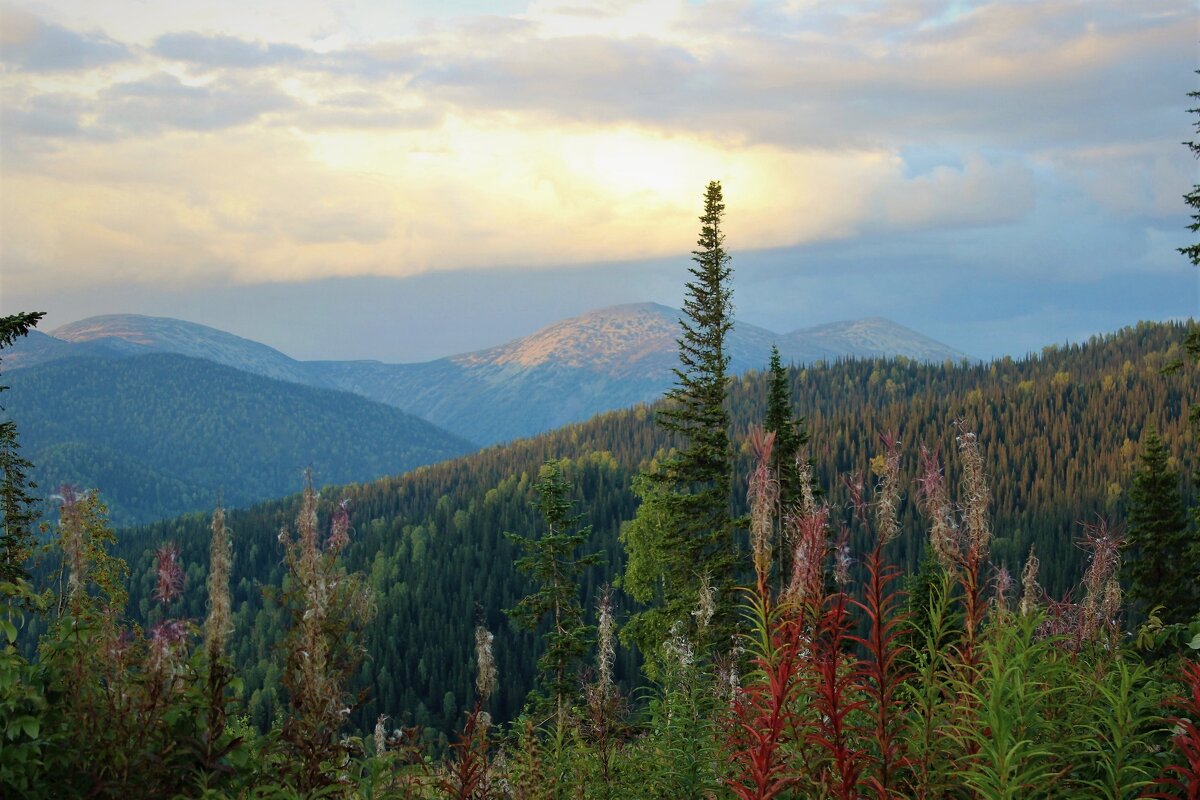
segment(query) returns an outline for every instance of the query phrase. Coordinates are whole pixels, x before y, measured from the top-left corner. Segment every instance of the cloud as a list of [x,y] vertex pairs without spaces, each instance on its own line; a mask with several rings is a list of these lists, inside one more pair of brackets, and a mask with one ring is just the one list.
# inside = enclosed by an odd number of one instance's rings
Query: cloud
[[[1139,243],[1145,218],[1166,226],[1184,218],[1176,199],[1188,161],[1176,141],[1188,135],[1185,110],[1194,50],[1186,4],[1164,0],[1099,0],[1089,3],[769,3],[622,0],[593,4],[541,1],[511,16],[450,17],[385,32],[355,30],[352,8],[335,34],[269,38],[263,29],[216,28],[212,11],[195,23],[119,42],[18,15],[19,26],[5,29],[4,59],[42,38],[82,43],[76,72],[63,76],[12,63],[0,74],[6,199],[0,223],[0,265],[23,281],[100,281],[117,272],[144,280],[299,280],[329,275],[411,275],[441,269],[542,266],[675,256],[693,242],[698,195],[710,177],[726,183],[731,246],[744,249],[946,232],[1003,247],[1004,236],[1061,213],[1064,230],[1081,214],[1094,226],[1112,225]],[[1068,272],[1080,250],[1036,231],[1028,247],[1052,247]],[[123,62],[98,62],[89,45]]]
[[36,73],[85,70],[130,58],[130,48],[98,32],[81,33],[47,22],[29,13],[14,9],[0,9],[0,61],[6,69]]
[[1034,209],[1036,194],[1032,169],[1018,163],[990,164],[978,155],[970,155],[962,167],[938,165],[927,173],[893,183],[876,196],[880,206],[881,227],[902,230],[1004,225],[1022,220]]
[[295,102],[272,83],[254,80],[244,81],[228,77],[201,84],[188,84],[169,73],[159,73],[140,80],[115,84],[104,91],[101,96],[99,125],[140,134],[168,129],[215,130],[247,124],[269,113],[294,107]]
[[17,92],[11,92],[0,94],[0,104],[5,109],[0,118],[0,130],[3,134],[0,139],[10,142],[16,139],[69,138],[81,135],[83,131],[83,117],[88,105],[76,95],[64,93],[44,93],[26,97]]
[[310,52],[298,46],[287,44],[269,44],[248,41],[227,35],[208,35],[192,32],[164,34],[157,38],[152,48],[152,52],[165,59],[211,68],[256,68],[304,61],[310,57]]

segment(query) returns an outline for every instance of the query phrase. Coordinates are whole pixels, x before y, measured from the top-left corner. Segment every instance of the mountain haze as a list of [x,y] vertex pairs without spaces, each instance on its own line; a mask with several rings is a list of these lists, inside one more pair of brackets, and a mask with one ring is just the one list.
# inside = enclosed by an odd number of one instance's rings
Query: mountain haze
[[[469,441],[484,445],[529,436],[606,411],[654,400],[674,383],[680,311],[656,303],[639,303],[602,308],[553,324],[531,334],[495,347],[415,364],[389,364],[376,361],[299,361],[265,345],[195,323],[129,314],[89,318],[54,330],[53,336],[19,344],[4,355],[5,370],[25,367],[74,354],[131,357],[153,352],[170,352],[204,359],[271,378],[351,392],[414,414]],[[732,375],[766,366],[771,345],[777,343],[784,361],[801,364],[842,359],[899,356],[925,362],[960,361],[968,356],[881,317],[779,333],[737,322],[726,341]]]
[[5,373],[4,414],[14,420],[21,434],[22,452],[35,466],[34,476],[44,496],[63,483],[100,488],[116,524],[138,523],[210,507],[219,499],[233,508],[281,495],[293,489],[304,467],[312,466],[318,483],[358,482],[398,473],[471,451],[471,444],[401,410],[348,393],[276,380],[200,359],[163,352],[128,358],[69,358]]

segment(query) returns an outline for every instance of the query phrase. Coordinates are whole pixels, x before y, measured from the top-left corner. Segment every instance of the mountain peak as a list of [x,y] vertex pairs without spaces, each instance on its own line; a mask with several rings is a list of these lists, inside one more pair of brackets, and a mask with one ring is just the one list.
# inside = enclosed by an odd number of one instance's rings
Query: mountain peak
[[931,338],[884,317],[875,316],[854,320],[837,321],[791,332],[783,338],[794,345],[802,343],[809,346],[829,349],[839,354],[863,358],[887,357],[900,355],[920,361],[933,362],[971,360],[968,355],[945,345]]
[[206,325],[171,318],[131,314],[112,314],[91,317],[59,327],[50,333],[55,339],[76,344],[99,344],[116,353],[130,355],[157,352],[166,352],[210,360],[224,365],[278,379],[304,383],[312,383],[303,365],[271,347]]
[[453,361],[459,365],[473,367],[488,365],[527,369],[549,364],[573,368],[584,368],[615,377],[645,377],[661,372],[664,351],[673,355],[678,331],[679,311],[654,303],[636,303],[600,308],[550,325],[530,335],[496,347],[454,357]]

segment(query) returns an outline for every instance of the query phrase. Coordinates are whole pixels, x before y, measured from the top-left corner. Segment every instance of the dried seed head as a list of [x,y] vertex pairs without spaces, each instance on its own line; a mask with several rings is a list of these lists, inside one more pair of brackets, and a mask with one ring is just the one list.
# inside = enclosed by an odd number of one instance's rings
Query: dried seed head
[[792,573],[785,594],[787,600],[794,603],[800,603],[820,597],[823,590],[822,569],[825,555],[827,527],[830,512],[827,505],[815,506],[811,514],[789,514],[786,521],[793,550]]
[[476,686],[478,695],[481,702],[487,702],[495,688],[497,681],[497,670],[493,650],[494,635],[483,626],[478,626],[475,631],[476,659],[477,667]]
[[1118,631],[1120,623],[1120,613],[1122,597],[1122,592],[1119,581],[1115,574],[1106,582],[1103,599],[1101,605],[1101,617],[1112,633]]
[[930,546],[940,566],[948,571],[956,568],[961,559],[958,528],[946,485],[944,474],[937,455],[922,444],[920,451],[920,471],[918,495],[923,512],[930,521]]
[[375,754],[378,758],[387,751],[388,743],[387,733],[385,724],[388,718],[386,714],[380,714],[375,725],[373,734]]
[[313,485],[311,470],[305,470],[301,507],[296,520],[299,544],[302,558],[315,558],[319,552],[318,539],[317,503],[318,495]]
[[1123,537],[1119,531],[1110,528],[1106,520],[1101,519],[1095,524],[1085,525],[1085,532],[1079,544],[1088,554],[1088,566],[1084,578],[1084,597],[1082,605],[1082,635],[1084,639],[1096,639],[1102,631],[1109,633],[1117,623],[1121,595],[1117,577],[1120,569],[1120,549],[1123,545]]
[[350,528],[349,501],[344,498],[334,510],[331,519],[331,532],[327,542],[327,550],[333,553],[337,553],[349,543],[350,538],[349,534]]
[[188,633],[188,626],[185,621],[177,619],[167,619],[155,624],[149,631],[151,662],[153,669],[160,673],[166,673],[172,670],[184,648]]
[[734,635],[730,651],[717,657],[714,661],[716,680],[714,688],[718,700],[732,708],[736,703],[743,693],[738,666],[744,653],[744,648],[739,637]]
[[775,440],[775,432],[764,433],[760,428],[755,427],[750,430],[749,441],[757,460],[756,468],[750,477],[748,487],[748,499],[751,510],[751,540],[754,566],[760,585],[765,586],[771,563],[772,553],[772,535],[774,527],[774,511],[779,495],[779,483],[770,466],[770,461]]
[[212,534],[210,545],[210,565],[207,583],[209,611],[205,624],[205,647],[211,658],[215,659],[224,653],[226,639],[232,630],[231,599],[229,586],[232,563],[232,549],[228,531],[224,522],[224,510],[219,505],[214,512],[211,528]]
[[677,621],[672,627],[669,636],[663,644],[663,651],[667,658],[677,664],[685,671],[691,667],[695,659],[693,646],[683,631],[683,626]]
[[613,687],[612,674],[615,659],[615,638],[616,627],[612,609],[611,590],[606,588],[601,595],[598,610],[597,653],[597,684],[606,699],[609,695]]
[[875,519],[880,545],[885,545],[894,540],[900,531],[899,515],[900,495],[900,457],[896,437],[892,435],[882,435],[881,439],[884,446],[884,452],[875,495]]
[[850,568],[853,562],[848,537],[848,531],[843,530],[834,554],[834,579],[840,586],[845,587],[850,583]]
[[990,544],[991,534],[988,506],[990,502],[990,490],[987,484],[982,455],[976,434],[966,428],[965,423],[961,420],[955,423],[959,433],[957,440],[963,467],[962,489],[963,501],[963,514],[969,557],[981,563],[986,560]]
[[803,515],[809,515],[815,512],[816,504],[812,486],[813,476],[813,468],[806,451],[802,451],[796,455],[796,464],[799,483],[801,492],[799,512]]
[[156,552],[156,586],[153,594],[153,598],[166,605],[181,595],[185,580],[185,575],[180,562],[180,551],[177,543],[171,542],[159,548]]
[[707,627],[715,613],[716,607],[716,589],[711,585],[709,576],[706,572],[701,578],[701,583],[698,591],[697,604],[696,608],[691,612],[697,623],[697,627],[702,630]]
[[59,490],[58,497],[61,501],[59,526],[61,543],[68,572],[68,589],[72,599],[81,596],[87,580],[88,564],[84,514],[82,506],[83,499],[79,492],[71,485],[62,485]]
[[1035,552],[1035,547],[1031,546],[1029,554],[1022,573],[1022,595],[1020,603],[1020,612],[1022,616],[1028,616],[1035,612],[1038,606],[1041,592],[1036,579],[1040,564]]
[[994,594],[993,598],[994,606],[998,612],[1004,613],[1009,611],[1009,595],[1013,586],[1013,579],[1006,566],[1001,565],[996,570],[996,575],[994,579]]

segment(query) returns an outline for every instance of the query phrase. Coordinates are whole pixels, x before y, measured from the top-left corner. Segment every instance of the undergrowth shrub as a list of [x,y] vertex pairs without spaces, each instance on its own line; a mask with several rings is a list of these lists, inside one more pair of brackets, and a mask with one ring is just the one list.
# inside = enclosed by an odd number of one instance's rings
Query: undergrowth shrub
[[[156,559],[157,605],[145,630],[124,619],[124,565],[105,554],[111,539],[96,495],[65,492],[55,548],[61,555],[60,591],[39,596],[28,583],[0,583],[0,789],[5,797],[455,798],[459,800],[593,798],[1084,798],[1197,797],[1200,775],[1200,671],[1195,624],[1156,625],[1153,612],[1134,640],[1121,631],[1120,532],[1102,521],[1086,526],[1079,543],[1088,553],[1088,571],[1072,597],[1050,598],[1037,583],[1039,560],[1031,551],[1017,585],[989,559],[988,483],[977,438],[958,426],[963,478],[953,500],[937,456],[925,450],[915,498],[929,522],[928,559],[906,582],[888,556],[904,503],[896,437],[883,437],[873,492],[853,477],[843,508],[802,493],[793,507],[780,508],[770,435],[751,436],[757,465],[749,484],[752,584],[742,591],[743,633],[716,652],[695,643],[710,640],[715,594],[703,579],[692,613],[677,623],[654,656],[655,682],[628,701],[612,678],[617,616],[607,592],[599,601],[596,661],[554,711],[498,726],[487,713],[496,682],[491,633],[476,630],[477,695],[446,758],[432,756],[417,729],[392,729],[381,716],[372,732],[347,731],[347,716],[362,699],[346,689],[362,653],[359,631],[372,610],[366,586],[340,563],[351,534],[348,508],[337,505],[325,530],[317,524],[317,493],[306,483],[295,531],[280,533],[288,573],[277,597],[291,622],[279,656],[291,707],[266,733],[248,725],[228,652],[240,633],[231,626],[229,537],[220,508],[212,520],[207,615],[202,623],[173,615],[185,574],[176,548],[164,544]],[[36,660],[26,660],[16,646],[23,624],[37,614],[47,619]],[[850,552],[850,540],[869,542],[866,553]]]

